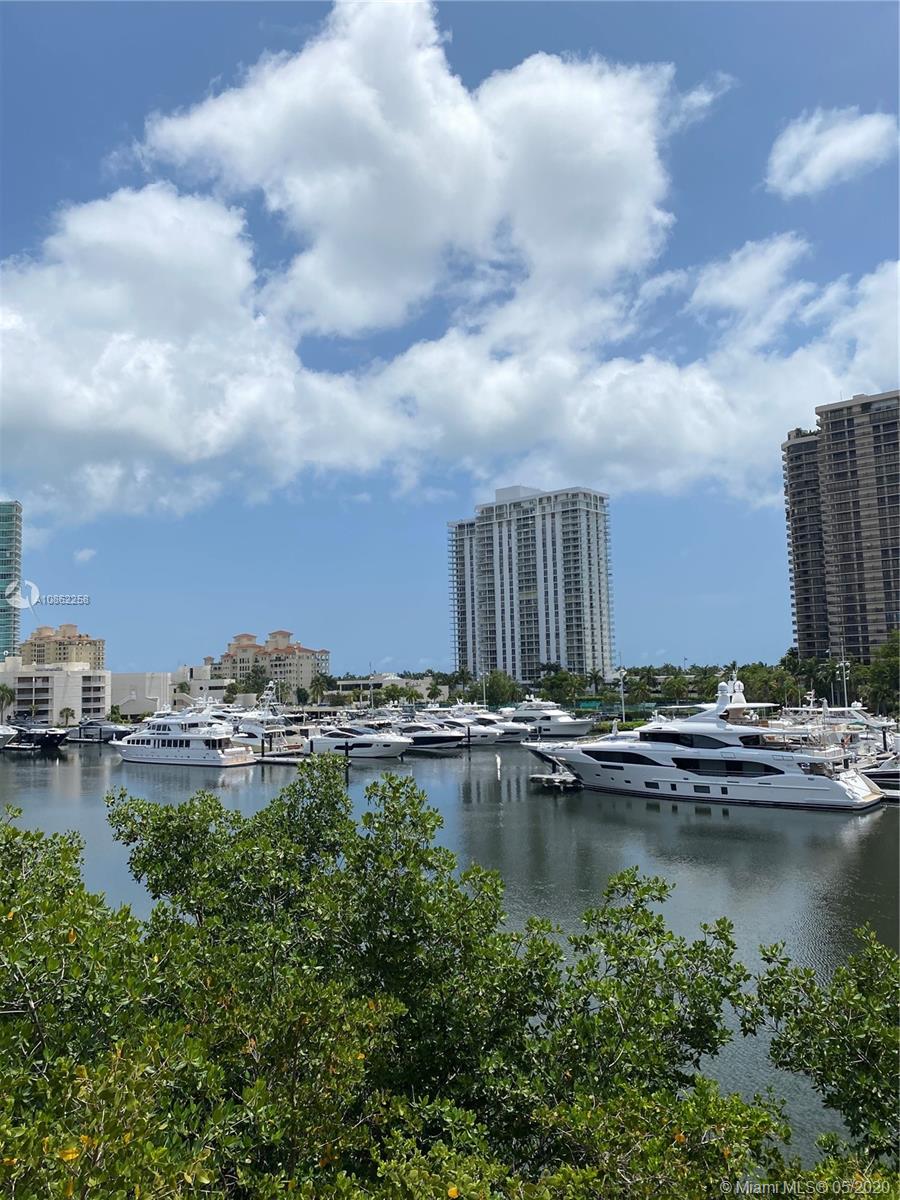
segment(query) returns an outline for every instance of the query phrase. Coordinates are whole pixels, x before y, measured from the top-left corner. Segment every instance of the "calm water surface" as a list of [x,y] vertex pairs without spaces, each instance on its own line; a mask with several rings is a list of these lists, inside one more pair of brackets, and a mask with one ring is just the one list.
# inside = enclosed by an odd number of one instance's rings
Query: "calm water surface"
[[[663,877],[676,887],[666,909],[669,923],[679,934],[696,935],[699,923],[726,914],[734,923],[740,956],[752,970],[758,963],[758,945],[783,940],[793,960],[827,975],[853,950],[853,929],[868,921],[885,943],[898,947],[898,810],[889,806],[868,815],[750,809],[648,801],[588,792],[549,795],[530,784],[529,775],[544,768],[521,747],[503,747],[438,759],[412,757],[390,769],[414,776],[444,820],[441,841],[456,852],[462,866],[474,861],[499,871],[506,885],[506,907],[513,925],[537,914],[574,930],[584,909],[597,903],[608,877],[628,865]],[[202,786],[218,792],[226,804],[249,814],[263,805],[291,778],[293,768],[275,765],[225,770],[127,764],[106,747],[73,747],[56,756],[21,760],[0,754],[0,802],[22,807],[24,823],[50,831],[75,830],[83,837],[86,885],[145,914],[150,900],[128,873],[125,850],[112,839],[106,820],[104,794],[119,786],[148,800],[178,802]],[[803,1082],[774,1071],[759,1040],[738,1038],[708,1069],[727,1087],[749,1095],[770,1086],[787,1101],[795,1129],[795,1150],[808,1152],[814,1132],[836,1125]],[[365,807],[365,789],[385,765],[352,765],[349,789],[358,813]]]

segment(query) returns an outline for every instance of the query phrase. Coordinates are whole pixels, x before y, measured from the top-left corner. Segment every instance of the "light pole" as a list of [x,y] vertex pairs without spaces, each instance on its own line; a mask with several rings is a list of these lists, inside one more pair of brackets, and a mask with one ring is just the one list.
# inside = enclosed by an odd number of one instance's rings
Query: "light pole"
[[627,676],[624,666],[620,666],[614,677],[618,679],[619,684],[622,720],[624,724],[626,719],[625,712],[624,683]]
[[841,671],[842,677],[844,709],[848,708],[848,672],[850,665],[849,661],[845,657],[843,643],[841,649],[841,659],[838,664]]

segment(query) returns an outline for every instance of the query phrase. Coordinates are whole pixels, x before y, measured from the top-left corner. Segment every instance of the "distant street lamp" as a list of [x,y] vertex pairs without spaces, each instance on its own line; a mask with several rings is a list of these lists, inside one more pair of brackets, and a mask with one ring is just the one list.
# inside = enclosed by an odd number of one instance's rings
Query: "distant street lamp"
[[835,664],[841,672],[844,707],[848,708],[848,672],[850,667],[850,663],[845,657],[845,650],[842,642],[840,660]]
[[624,684],[627,674],[623,665],[614,673],[613,678],[618,680],[619,685],[621,708],[622,718],[623,724],[626,720],[625,711]]

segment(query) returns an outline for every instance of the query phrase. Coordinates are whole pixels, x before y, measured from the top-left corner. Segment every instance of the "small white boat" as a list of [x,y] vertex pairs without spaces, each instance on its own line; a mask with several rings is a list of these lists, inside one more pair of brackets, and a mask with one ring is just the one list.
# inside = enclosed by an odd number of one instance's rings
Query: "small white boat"
[[220,768],[246,765],[255,761],[256,757],[250,747],[233,745],[231,728],[223,723],[211,723],[202,713],[187,713],[176,715],[172,713],[149,719],[143,726],[124,738],[112,741],[110,745],[119,752],[124,761],[189,766],[212,766]]

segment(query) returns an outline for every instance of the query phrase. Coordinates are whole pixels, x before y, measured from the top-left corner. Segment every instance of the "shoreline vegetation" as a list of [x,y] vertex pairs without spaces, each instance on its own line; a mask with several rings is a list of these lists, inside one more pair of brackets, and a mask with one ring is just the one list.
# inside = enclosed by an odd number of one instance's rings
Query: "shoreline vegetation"
[[[339,762],[311,759],[264,809],[245,817],[205,790],[180,805],[159,805],[119,792],[106,797],[112,833],[129,849],[129,867],[157,903],[146,921],[84,888],[78,837],[25,830],[11,808],[0,825],[0,1194],[13,1200],[35,1197],[256,1200],[295,1195],[310,1200],[581,1200],[720,1196],[763,1183],[828,1194],[897,1194],[898,962],[896,954],[861,929],[856,953],[824,983],[770,946],[755,977],[737,961],[731,924],[723,917],[701,926],[694,941],[675,936],[665,924],[666,882],[628,870],[614,877],[574,934],[535,919],[518,932],[504,925],[502,881],[476,865],[460,871],[454,854],[434,843],[441,820],[411,779],[385,775],[367,790],[368,811],[354,821]],[[777,1098],[724,1094],[699,1068],[733,1037],[767,1035],[773,1065],[803,1075],[844,1124],[847,1140],[824,1134],[817,1164],[805,1168],[791,1156],[789,1123]]]
[[[810,691],[834,705],[843,705],[845,683],[848,701],[859,700],[874,711],[888,716],[900,713],[900,633],[895,630],[875,652],[869,665],[849,659],[803,660],[792,648],[776,663],[676,664],[621,666],[622,683],[607,680],[598,669],[581,676],[554,662],[539,663],[539,677],[527,685],[518,682],[497,669],[477,678],[466,668],[447,673],[431,668],[418,672],[400,672],[404,684],[391,683],[375,692],[380,703],[437,701],[445,691],[450,700],[487,704],[492,707],[519,702],[530,692],[569,707],[587,705],[614,717],[620,713],[622,702],[635,718],[645,716],[657,706],[714,702],[719,682],[735,673],[743,682],[749,700],[803,706]],[[347,692],[336,691],[339,678],[318,675],[302,700],[335,704],[365,704],[370,694],[364,689]],[[243,691],[261,691],[266,683],[265,672],[258,668],[256,675],[247,675],[239,685]],[[431,682],[425,697],[413,684],[423,679]],[[290,704],[295,698],[286,693],[280,698]]]

